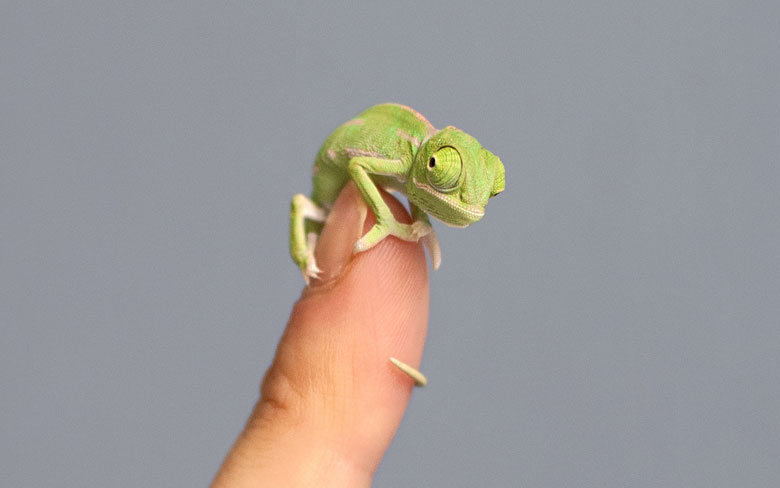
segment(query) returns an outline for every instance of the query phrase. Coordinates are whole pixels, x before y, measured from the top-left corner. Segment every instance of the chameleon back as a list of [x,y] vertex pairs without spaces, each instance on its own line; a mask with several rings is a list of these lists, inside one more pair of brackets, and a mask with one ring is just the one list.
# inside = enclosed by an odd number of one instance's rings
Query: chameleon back
[[[349,180],[347,169],[349,160],[357,155],[400,160],[409,165],[421,144],[425,139],[436,133],[436,129],[425,117],[412,109],[403,105],[387,103],[372,107],[338,127],[325,141],[316,156],[314,167],[312,200],[319,204],[327,207],[334,202],[340,191]],[[375,177],[378,184],[403,190],[403,186],[395,179]]]

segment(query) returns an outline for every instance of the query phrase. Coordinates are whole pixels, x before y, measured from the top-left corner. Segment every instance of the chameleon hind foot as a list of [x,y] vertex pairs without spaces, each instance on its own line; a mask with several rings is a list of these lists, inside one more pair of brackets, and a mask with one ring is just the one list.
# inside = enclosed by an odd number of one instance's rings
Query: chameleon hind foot
[[292,198],[290,217],[290,254],[301,270],[304,279],[308,285],[311,278],[317,278],[321,271],[317,266],[314,254],[317,238],[328,212],[314,203],[303,194],[297,194]]
[[309,285],[312,278],[318,279],[322,270],[317,265],[314,253],[316,246],[318,235],[314,233],[309,233],[307,236],[307,255],[304,262],[305,263],[304,267],[301,267],[303,278],[307,286]]
[[427,378],[420,372],[416,369],[401,361],[393,357],[390,357],[389,360],[404,373],[411,377],[414,380],[415,386],[422,387],[427,386]]

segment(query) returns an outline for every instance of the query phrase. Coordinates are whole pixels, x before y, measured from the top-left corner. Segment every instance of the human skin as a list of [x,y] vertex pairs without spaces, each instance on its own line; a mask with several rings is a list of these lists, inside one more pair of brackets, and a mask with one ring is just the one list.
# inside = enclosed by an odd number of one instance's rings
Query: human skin
[[[212,487],[249,487],[282,486],[355,487],[370,486],[375,472],[400,423],[415,383],[386,359],[392,355],[415,367],[419,366],[427,328],[429,295],[427,263],[421,244],[392,238],[385,239],[368,251],[354,255],[353,246],[360,236],[373,226],[374,219],[354,185],[350,183],[344,188],[329,214],[314,255],[323,273],[304,292],[294,307],[273,361],[262,382],[260,397],[244,429],[229,452],[213,482]],[[411,219],[401,203],[383,192],[383,197],[399,222],[410,223]]]

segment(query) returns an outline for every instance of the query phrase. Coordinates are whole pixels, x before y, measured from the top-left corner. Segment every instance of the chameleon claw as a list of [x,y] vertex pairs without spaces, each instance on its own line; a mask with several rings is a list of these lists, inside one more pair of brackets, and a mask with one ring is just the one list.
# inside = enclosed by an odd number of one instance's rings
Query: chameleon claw
[[441,250],[439,245],[438,238],[432,228],[431,232],[426,235],[422,238],[423,245],[427,248],[431,261],[433,269],[436,270],[440,267],[441,261]]
[[415,386],[422,387],[427,386],[427,378],[420,372],[416,369],[397,359],[393,357],[390,357],[389,360],[404,373],[411,377],[414,380]]
[[306,261],[306,265],[305,268],[302,268],[302,274],[307,286],[309,286],[311,278],[315,279],[319,279],[322,270],[317,266],[315,258],[312,252]]
[[307,273],[305,269],[302,269],[301,271],[306,287],[310,286],[310,277]]
[[416,239],[414,240],[421,240],[423,244],[427,249],[432,262],[432,266],[434,270],[438,269],[441,263],[441,252],[436,234],[432,226],[428,223],[423,221],[417,220],[411,224],[413,235]]

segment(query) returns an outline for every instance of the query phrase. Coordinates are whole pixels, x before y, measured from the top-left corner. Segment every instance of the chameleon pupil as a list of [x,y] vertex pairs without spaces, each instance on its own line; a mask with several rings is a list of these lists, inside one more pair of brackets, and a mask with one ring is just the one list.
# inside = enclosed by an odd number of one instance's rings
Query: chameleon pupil
[[433,158],[432,156],[429,162],[429,167],[431,168],[435,167],[436,163],[434,156]]

